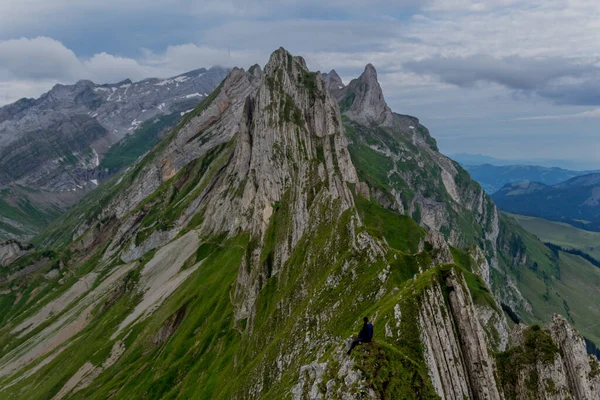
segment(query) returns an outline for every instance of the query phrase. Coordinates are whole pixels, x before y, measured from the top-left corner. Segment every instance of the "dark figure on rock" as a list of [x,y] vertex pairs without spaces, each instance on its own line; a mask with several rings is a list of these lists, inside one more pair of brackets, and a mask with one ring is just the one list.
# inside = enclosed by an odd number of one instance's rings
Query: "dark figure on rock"
[[357,337],[352,343],[350,348],[347,353],[349,356],[351,352],[358,344],[371,342],[373,335],[374,330],[373,326],[369,321],[367,317],[364,317],[363,322],[364,320],[363,326],[360,332]]

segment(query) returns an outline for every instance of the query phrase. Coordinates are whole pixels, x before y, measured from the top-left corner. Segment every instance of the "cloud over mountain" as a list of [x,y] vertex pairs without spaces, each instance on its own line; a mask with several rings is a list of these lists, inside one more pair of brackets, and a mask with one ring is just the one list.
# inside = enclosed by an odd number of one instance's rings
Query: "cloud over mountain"
[[534,93],[560,104],[593,105],[600,104],[600,68],[595,61],[591,61],[560,57],[548,57],[540,58],[513,56],[503,57],[494,57],[483,54],[477,54],[466,57],[435,57],[404,63],[405,68],[415,73],[433,75],[437,76],[444,82],[462,87],[472,86],[481,82],[495,83],[504,86],[509,89],[529,93]]

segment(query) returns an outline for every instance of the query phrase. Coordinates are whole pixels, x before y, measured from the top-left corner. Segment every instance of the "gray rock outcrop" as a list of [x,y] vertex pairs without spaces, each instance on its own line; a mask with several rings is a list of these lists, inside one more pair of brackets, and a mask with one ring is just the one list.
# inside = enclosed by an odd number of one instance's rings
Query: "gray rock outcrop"
[[[466,398],[489,399],[503,399],[495,378],[495,362],[490,351],[484,330],[479,323],[471,297],[463,279],[458,276],[452,268],[445,280],[446,289],[435,283],[424,291],[419,317],[422,340],[430,377],[438,395],[444,399],[461,399]],[[445,302],[442,290],[448,290],[449,303]]]
[[328,73],[323,74],[327,88],[333,96],[337,98],[340,92],[345,86],[341,78],[335,70],[332,70]]
[[500,355],[500,359],[503,365],[500,369],[500,373],[507,398],[560,399],[590,400],[600,398],[600,364],[594,356],[587,354],[584,341],[580,334],[575,331],[562,316],[555,314],[550,324],[546,327],[517,325],[511,334],[512,345],[506,352]]
[[0,267],[5,267],[7,266],[17,259],[31,251],[31,248],[23,245],[19,242],[15,240],[9,240],[0,243]]
[[587,354],[584,340],[582,336],[571,327],[565,318],[557,314],[555,314],[549,327],[550,333],[554,341],[560,349],[560,354],[566,373],[566,377],[572,392],[574,399],[588,400],[600,398],[600,364],[594,356]]
[[[348,85],[342,88],[335,94],[342,107],[342,111],[351,118],[368,126],[374,125],[391,126],[393,123],[393,115],[390,109],[385,102],[381,88],[377,80],[377,73],[372,64],[367,64],[364,71],[360,77],[351,81]],[[335,81],[335,76],[340,77],[335,74],[332,79]]]

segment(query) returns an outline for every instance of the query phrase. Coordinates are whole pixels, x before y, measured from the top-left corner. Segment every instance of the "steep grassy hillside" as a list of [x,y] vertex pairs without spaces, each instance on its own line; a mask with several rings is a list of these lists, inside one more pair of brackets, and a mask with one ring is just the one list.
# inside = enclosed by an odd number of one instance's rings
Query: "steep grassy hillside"
[[600,259],[600,233],[588,231],[576,228],[568,224],[547,220],[546,219],[514,214],[508,214],[517,220],[521,226],[544,242],[555,244],[562,247],[577,249],[589,254],[596,259]]
[[57,194],[45,192],[40,190],[29,189],[19,185],[8,185],[0,190],[0,241],[16,238],[30,238],[34,236],[42,230],[53,220],[62,213],[67,204],[72,203],[76,198],[70,193],[61,193]]

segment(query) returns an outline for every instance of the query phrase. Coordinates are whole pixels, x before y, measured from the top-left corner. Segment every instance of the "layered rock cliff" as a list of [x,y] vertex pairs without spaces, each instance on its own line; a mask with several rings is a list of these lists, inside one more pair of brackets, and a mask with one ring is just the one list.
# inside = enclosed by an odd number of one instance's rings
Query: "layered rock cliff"
[[[494,290],[494,278],[509,276],[502,263],[512,255],[503,248],[518,231],[501,231],[496,208],[458,165],[436,152],[435,142],[415,118],[393,114],[384,102],[373,66],[345,88],[337,76],[310,72],[303,59],[279,48],[264,68],[236,69],[141,160],[70,210],[61,223],[36,239],[44,247],[4,267],[11,280],[0,281],[0,395],[18,398],[311,398],[377,398],[512,399],[529,389],[531,364],[527,358],[514,380],[505,366],[522,360],[518,332],[509,344],[507,320],[496,299],[504,295]],[[597,394],[597,360],[584,365],[579,338],[569,326],[557,320],[543,344],[561,351],[561,364],[549,372],[560,392],[584,399]],[[359,346],[348,356],[347,348],[362,316],[369,315],[376,328],[375,342]],[[540,397],[550,392],[546,379],[529,394]],[[340,98],[328,88],[334,83],[345,94]],[[525,251],[517,247],[514,258],[522,261]],[[337,105],[354,94],[347,108]]]

